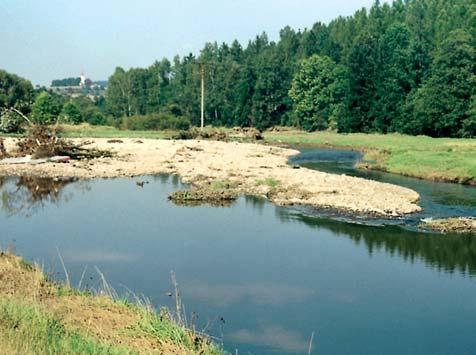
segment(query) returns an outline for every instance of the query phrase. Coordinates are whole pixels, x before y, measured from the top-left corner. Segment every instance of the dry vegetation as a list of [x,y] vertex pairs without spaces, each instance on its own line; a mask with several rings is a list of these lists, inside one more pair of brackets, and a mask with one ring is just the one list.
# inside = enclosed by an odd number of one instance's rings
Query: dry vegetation
[[30,156],[34,159],[39,159],[57,156],[67,156],[75,160],[90,159],[102,157],[112,157],[111,151],[106,150],[84,149],[81,144],[74,144],[71,140],[65,139],[60,137],[61,129],[56,126],[33,125],[29,127],[28,134],[17,141],[16,146],[12,151],[8,152],[8,156]]
[[[92,354],[220,354],[224,353],[201,334],[194,333],[176,322],[171,314],[166,310],[156,313],[149,307],[142,305],[115,300],[109,295],[93,295],[89,293],[76,291],[66,285],[59,285],[48,281],[39,268],[25,263],[22,259],[8,253],[0,253],[0,347],[4,352],[7,348],[11,354],[33,354],[44,353],[73,354],[79,353]],[[107,286],[104,292],[109,291]]]

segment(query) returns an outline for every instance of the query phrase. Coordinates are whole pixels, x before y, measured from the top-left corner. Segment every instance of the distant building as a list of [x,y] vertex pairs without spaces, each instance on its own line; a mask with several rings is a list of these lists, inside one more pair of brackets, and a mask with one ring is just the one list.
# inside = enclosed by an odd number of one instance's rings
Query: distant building
[[107,81],[100,81],[94,82],[90,79],[82,72],[79,77],[73,78],[75,77],[69,78],[53,80],[50,89],[54,92],[66,96],[72,97],[76,97],[81,95],[85,95],[91,98],[98,98],[104,95],[107,85]]
[[80,76],[80,87],[86,87],[86,81],[87,79],[83,72],[82,72]]

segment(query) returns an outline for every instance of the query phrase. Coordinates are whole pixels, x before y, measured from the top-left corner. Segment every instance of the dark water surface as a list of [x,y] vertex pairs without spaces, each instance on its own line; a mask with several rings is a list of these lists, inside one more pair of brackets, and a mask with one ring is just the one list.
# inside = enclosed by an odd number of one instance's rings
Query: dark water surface
[[[476,354],[476,237],[444,236],[407,230],[398,226],[369,226],[346,223],[304,214],[297,210],[281,208],[255,198],[241,198],[230,207],[179,207],[167,201],[167,195],[182,186],[176,177],[159,176],[136,179],[94,180],[89,182],[45,181],[12,178],[0,180],[0,243],[3,248],[14,244],[17,253],[31,260],[38,260],[58,276],[62,277],[57,248],[64,259],[73,283],[77,283],[87,264],[87,287],[98,288],[100,281],[94,267],[98,267],[118,293],[126,294],[128,289],[145,296],[157,305],[172,305],[173,301],[167,294],[171,289],[170,270],[176,273],[188,314],[197,312],[202,328],[209,321],[214,335],[223,335],[225,348],[233,353],[237,348],[240,354],[306,354],[311,335],[314,331],[313,354]],[[422,205],[428,209],[422,215],[476,214],[475,189],[456,185],[436,184],[377,173],[371,177],[415,188],[422,194]],[[337,158],[328,152],[304,150],[298,163],[339,173],[358,174],[351,167],[357,156],[337,151]],[[135,184],[138,180],[149,180],[142,189]]]

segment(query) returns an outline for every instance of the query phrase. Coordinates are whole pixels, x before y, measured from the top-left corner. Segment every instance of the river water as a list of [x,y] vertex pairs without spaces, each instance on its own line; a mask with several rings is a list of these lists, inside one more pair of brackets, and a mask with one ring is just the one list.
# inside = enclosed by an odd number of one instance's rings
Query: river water
[[[177,206],[167,200],[168,193],[183,187],[177,177],[165,176],[73,182],[10,178],[0,179],[0,247],[15,247],[15,252],[30,260],[37,260],[57,278],[64,278],[57,256],[61,254],[73,284],[77,284],[86,267],[83,287],[98,289],[101,282],[95,267],[99,269],[119,294],[126,295],[133,289],[135,295],[147,297],[154,304],[172,306],[170,272],[175,272],[187,314],[198,313],[197,326],[222,339],[227,350],[241,354],[307,354],[312,333],[314,354],[476,354],[476,238],[468,236],[447,236],[418,232],[416,226],[418,219],[429,216],[476,215],[476,189],[457,185],[431,183],[388,174],[359,172],[351,168],[360,155],[352,152],[303,149],[301,156],[293,159],[293,163],[330,172],[357,175],[407,186],[420,192],[425,210],[422,214],[385,225],[364,225],[314,215],[311,209],[282,208],[256,198],[243,197],[229,207],[196,206],[192,207]],[[141,187],[135,183],[144,180],[150,182]]]

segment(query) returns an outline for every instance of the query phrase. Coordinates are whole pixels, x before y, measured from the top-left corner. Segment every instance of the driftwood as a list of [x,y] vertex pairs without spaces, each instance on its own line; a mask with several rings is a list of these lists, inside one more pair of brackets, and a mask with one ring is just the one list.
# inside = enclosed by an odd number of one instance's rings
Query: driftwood
[[4,140],[1,136],[0,138],[0,159],[2,159],[8,157],[8,155],[4,144]]
[[111,157],[114,155],[109,151],[105,151],[94,149],[87,149],[68,140],[60,137],[60,129],[56,126],[52,126],[34,125],[30,127],[28,135],[20,140],[17,144],[16,156],[22,156],[31,155],[33,159],[49,158],[55,156],[68,156],[73,159],[78,160],[99,158],[106,157]]

